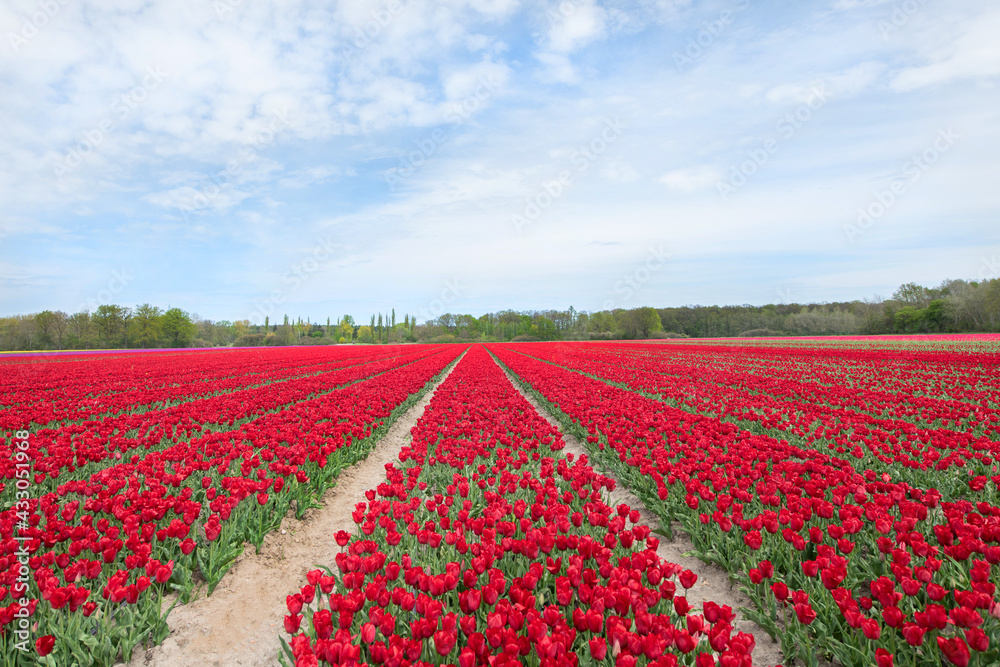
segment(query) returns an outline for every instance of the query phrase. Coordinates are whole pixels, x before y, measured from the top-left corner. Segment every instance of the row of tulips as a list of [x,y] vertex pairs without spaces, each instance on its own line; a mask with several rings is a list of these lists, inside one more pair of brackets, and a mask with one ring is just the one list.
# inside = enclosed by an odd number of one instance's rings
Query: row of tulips
[[753,638],[733,631],[734,610],[709,602],[696,611],[684,595],[697,576],[656,556],[657,540],[633,507],[607,504],[614,481],[596,472],[585,459],[562,454],[562,437],[520,396],[482,346],[474,346],[438,389],[395,464],[386,464],[387,479],[355,506],[356,534],[343,531],[332,536],[342,549],[331,566],[309,572],[302,588],[287,597],[283,662],[301,667],[320,665],[482,665],[589,666],[684,665],[737,667],[752,664]]
[[[966,373],[960,373],[956,368],[939,362],[932,372],[925,369],[918,381],[907,368],[912,362],[895,359],[889,353],[876,365],[871,361],[872,351],[852,359],[843,350],[836,366],[818,364],[802,350],[789,351],[783,360],[771,360],[745,350],[730,354],[723,348],[714,348],[712,357],[691,346],[651,346],[647,344],[611,344],[598,347],[574,345],[528,346],[527,353],[541,352],[549,360],[565,365],[594,364],[597,368],[611,366],[638,374],[637,380],[650,385],[652,391],[660,384],[673,387],[676,396],[693,398],[692,406],[715,410],[728,395],[766,400],[758,409],[768,412],[789,404],[813,404],[885,419],[894,424],[907,422],[921,428],[982,435],[1000,433],[1000,382],[996,377],[998,355],[982,354]],[[904,386],[889,389],[890,379],[910,375]],[[943,386],[944,378],[960,386]]]
[[[0,428],[23,428],[32,424],[55,426],[68,420],[77,421],[195,398],[219,392],[320,372],[340,366],[370,361],[379,352],[351,347],[295,348],[205,351],[174,351],[158,353],[119,355],[82,355],[39,359],[35,357],[0,358],[0,367],[5,377],[4,387],[0,391]],[[393,350],[385,350],[381,354],[391,355]]]
[[667,531],[678,521],[704,560],[721,565],[748,592],[758,608],[748,614],[781,641],[785,654],[811,666],[828,657],[846,665],[979,665],[991,665],[1000,660],[1000,610],[994,597],[1000,578],[1000,509],[986,502],[944,498],[937,489],[916,487],[898,480],[873,456],[862,473],[853,461],[742,429],[730,422],[677,409],[665,403],[522,354],[524,346],[492,346],[491,350],[557,415],[592,446],[596,461],[612,470],[660,516]]
[[761,337],[699,339],[691,342],[714,344],[729,346],[777,347],[785,349],[800,347],[846,349],[898,349],[906,351],[918,350],[923,351],[995,352],[1000,351],[1000,334],[891,334],[885,335],[831,336]]
[[[263,415],[280,410],[345,385],[376,375],[435,353],[433,346],[425,346],[401,354],[381,351],[365,364],[353,360],[347,365],[337,364],[325,372],[216,394],[210,394],[177,405],[135,413],[127,413],[55,427],[27,428],[31,433],[29,454],[32,460],[33,483],[51,491],[63,474],[75,474],[79,477],[106,466],[108,458],[119,461],[128,456],[209,434],[230,431]],[[0,444],[0,479],[14,480],[13,450],[10,441]],[[0,498],[6,499],[10,491],[10,483],[6,481],[0,485]]]
[[[163,595],[175,594],[179,602],[188,600],[200,581],[210,592],[249,542],[259,548],[265,534],[276,527],[291,508],[302,514],[333,483],[340,470],[365,456],[391,422],[414,402],[428,382],[456,359],[461,350],[438,346],[398,357],[395,367],[386,368],[384,361],[372,361],[364,380],[343,385],[344,376],[329,374],[334,387],[318,387],[313,397],[261,413],[230,430],[209,432],[163,443],[159,448],[129,448],[122,459],[110,459],[90,474],[68,473],[30,489],[35,494],[0,514],[0,650],[6,661],[52,665],[109,665],[128,656],[138,643],[161,641],[167,631]],[[37,642],[30,653],[23,652],[23,616]]]
[[[920,426],[905,420],[876,417],[862,410],[836,407],[781,395],[779,387],[794,384],[779,378],[770,383],[768,391],[749,391],[733,388],[718,378],[721,374],[706,370],[682,378],[661,373],[654,358],[637,359],[615,354],[604,346],[588,355],[585,350],[571,346],[546,347],[525,346],[523,351],[536,357],[669,403],[686,410],[734,421],[754,432],[767,433],[804,447],[833,451],[855,461],[855,468],[862,472],[873,459],[887,465],[895,474],[917,486],[926,486],[933,480],[949,496],[960,494],[994,502],[1000,499],[996,483],[987,485],[988,477],[997,475],[996,461],[1000,454],[999,434],[987,427],[981,434]],[[983,419],[994,420],[1000,412],[986,403],[975,410]],[[952,467],[963,468],[964,474],[941,478],[939,473]],[[982,363],[997,367],[997,360],[984,359]],[[857,391],[861,401],[866,392]]]
[[903,355],[883,350],[877,357],[871,349],[864,353],[841,350],[837,357],[823,363],[801,353],[805,350],[790,350],[782,357],[765,356],[755,351],[712,348],[705,353],[701,347],[653,347],[641,344],[608,346],[599,351],[618,360],[654,362],[646,367],[657,372],[680,377],[690,376],[750,392],[793,398],[864,411],[872,414],[965,431],[981,427],[995,429],[1000,422],[1000,378],[996,378],[994,354],[967,355],[964,364],[947,361],[932,362],[914,354]]

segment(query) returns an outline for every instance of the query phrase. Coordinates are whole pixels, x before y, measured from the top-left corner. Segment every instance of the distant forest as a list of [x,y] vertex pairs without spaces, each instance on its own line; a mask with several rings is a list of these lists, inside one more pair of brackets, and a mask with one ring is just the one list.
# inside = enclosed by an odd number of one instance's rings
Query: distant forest
[[889,299],[876,298],[839,303],[712,306],[648,307],[592,312],[568,310],[518,311],[508,310],[477,316],[447,313],[419,324],[408,314],[398,321],[394,310],[372,316],[365,324],[347,314],[323,323],[284,316],[281,322],[215,321],[203,319],[180,308],[161,309],[146,303],[132,308],[109,304],[73,314],[46,310],[38,313],[0,318],[0,350],[97,349],[372,343],[560,340],[597,340],[693,337],[852,335],[913,333],[1000,332],[1000,278],[980,281],[949,280],[933,288],[910,283],[900,286]]

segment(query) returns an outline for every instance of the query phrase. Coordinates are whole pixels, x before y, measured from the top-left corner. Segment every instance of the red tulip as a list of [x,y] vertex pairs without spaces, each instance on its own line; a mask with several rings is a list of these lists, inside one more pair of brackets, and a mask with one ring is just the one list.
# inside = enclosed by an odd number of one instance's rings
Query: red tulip
[[294,634],[298,632],[302,617],[296,614],[284,615],[284,627],[286,632],[290,634]]
[[895,606],[884,607],[882,612],[882,616],[887,626],[894,628],[901,628],[905,619],[905,616],[899,608]]
[[911,646],[917,647],[922,645],[925,632],[926,630],[914,624],[908,624],[903,625],[902,632],[904,640]]
[[476,663],[476,654],[471,648],[467,647],[462,649],[459,655],[458,662],[459,667],[473,667]]
[[55,639],[53,635],[43,635],[45,636],[38,637],[35,642],[36,649],[39,655],[43,657],[48,655],[52,652],[55,643]]
[[686,598],[682,596],[678,596],[673,599],[673,605],[676,613],[681,616],[686,615],[690,611],[691,607]]
[[794,609],[799,622],[809,626],[816,618],[816,613],[808,603],[800,603],[794,605]]
[[447,656],[454,647],[457,640],[457,634],[454,630],[450,631],[441,630],[433,634],[433,638],[435,649],[440,656]]
[[789,588],[782,582],[778,581],[771,584],[771,589],[776,599],[780,602],[784,602],[789,596]]
[[959,637],[945,638],[938,635],[936,638],[939,649],[947,660],[958,667],[966,667],[970,661],[970,652],[968,647],[963,639]]
[[970,648],[978,652],[986,652],[989,648],[989,639],[985,632],[979,628],[970,628],[965,631],[965,638]]

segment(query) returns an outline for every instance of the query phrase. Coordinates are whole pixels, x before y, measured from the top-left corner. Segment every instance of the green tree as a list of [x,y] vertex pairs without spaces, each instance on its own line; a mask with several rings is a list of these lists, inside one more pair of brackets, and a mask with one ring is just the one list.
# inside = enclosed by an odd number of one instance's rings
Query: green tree
[[905,306],[911,306],[917,308],[922,308],[928,305],[933,295],[931,290],[918,284],[912,282],[901,285],[893,294],[892,298]]
[[914,333],[920,331],[924,328],[925,320],[925,312],[921,309],[910,306],[904,306],[895,312],[895,318],[896,330],[905,333]]
[[600,311],[590,316],[589,327],[590,332],[595,333],[610,333],[614,331],[616,327],[614,317],[609,311]]
[[353,340],[354,330],[353,319],[348,315],[344,315],[338,325],[339,337],[345,339],[345,342],[349,342]]
[[53,322],[52,320],[53,334],[55,337],[58,349],[63,349],[64,338],[68,328],[69,316],[63,311],[57,311],[59,310],[53,312]]
[[924,318],[929,328],[936,331],[940,331],[944,328],[947,315],[947,305],[945,299],[933,299],[924,310]]
[[67,346],[72,349],[86,349],[91,347],[94,343],[93,336],[94,329],[90,313],[86,311],[82,311],[74,314],[67,319]]
[[102,344],[106,347],[125,347],[125,338],[127,334],[127,325],[131,310],[114,304],[102,304],[97,308],[92,316],[92,320],[96,328]]
[[656,309],[649,307],[641,307],[627,311],[622,311],[619,316],[619,324],[622,328],[626,338],[649,338],[651,333],[662,330],[661,322]]
[[49,347],[53,341],[56,315],[50,310],[44,310],[34,316],[36,330],[38,337],[37,346],[40,348]]
[[542,340],[555,340],[558,336],[558,331],[554,322],[550,318],[543,316],[539,316],[533,321],[529,330],[531,334]]
[[168,346],[173,347],[187,347],[191,342],[197,329],[187,312],[175,306],[163,313],[161,322],[162,334]]
[[233,331],[232,335],[234,340],[250,333],[250,324],[249,320],[245,319],[243,320],[236,320],[233,324]]
[[145,302],[135,308],[129,326],[129,336],[132,342],[136,346],[144,348],[156,346],[162,334],[162,319],[163,313],[161,309]]

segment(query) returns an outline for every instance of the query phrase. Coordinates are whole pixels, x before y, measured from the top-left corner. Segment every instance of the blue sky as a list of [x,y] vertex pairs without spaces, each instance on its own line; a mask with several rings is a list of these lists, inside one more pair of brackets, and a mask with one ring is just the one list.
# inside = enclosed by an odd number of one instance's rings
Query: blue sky
[[590,311],[613,307],[832,301],[890,294],[902,282],[938,283],[947,278],[1000,277],[998,159],[1000,152],[1000,6],[993,2],[838,0],[806,2],[641,0],[534,2],[507,0],[300,2],[267,3],[244,0],[11,0],[0,8],[0,314],[93,308],[100,303],[176,305],[210,319],[335,318],[395,309],[425,319],[442,313],[575,307]]

